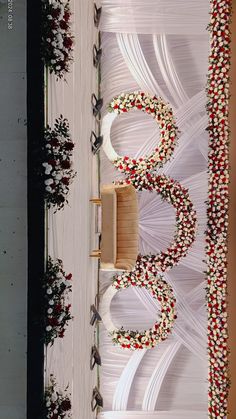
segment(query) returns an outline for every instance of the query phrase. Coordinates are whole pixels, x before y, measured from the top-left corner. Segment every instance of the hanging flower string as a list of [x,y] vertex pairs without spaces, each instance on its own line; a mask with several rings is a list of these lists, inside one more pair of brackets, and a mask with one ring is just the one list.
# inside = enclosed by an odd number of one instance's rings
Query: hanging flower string
[[42,49],[43,59],[50,72],[55,74],[59,78],[64,77],[69,70],[70,65],[73,60],[73,51],[74,37],[72,36],[71,25],[71,20],[70,1],[55,0],[52,2],[48,0],[43,0],[43,5],[42,9],[43,15],[43,28]]
[[61,116],[56,120],[53,130],[49,125],[45,130],[45,143],[43,149],[43,153],[44,161],[42,165],[42,174],[44,179],[45,189],[45,193],[44,193],[46,204],[48,208],[53,207],[57,209],[62,209],[67,202],[68,204],[67,197],[69,192],[69,188],[76,173],[72,168],[72,154],[74,147],[69,130],[69,121]]
[[206,235],[207,245],[206,249],[207,257],[207,291],[208,313],[208,344],[209,366],[209,418],[224,418],[227,414],[227,400],[229,388],[228,354],[229,354],[227,342],[228,337],[227,324],[227,308],[226,304],[227,288],[227,238],[229,193],[228,189],[229,179],[229,85],[230,51],[230,38],[231,0],[211,0],[211,19],[209,27],[211,46],[209,61],[207,93],[208,97],[207,109],[209,117],[209,143],[208,168],[209,174],[208,217],[208,225]]
[[152,328],[149,329],[142,332],[140,331],[124,330],[124,328],[114,330],[111,334],[113,342],[125,349],[135,350],[144,349],[150,349],[154,347],[159,343],[168,337],[173,327],[176,317],[177,319],[176,310],[176,300],[171,286],[156,272],[151,272],[147,270],[139,271],[134,270],[131,272],[126,272],[121,275],[117,275],[114,277],[112,286],[119,290],[125,289],[131,286],[142,288],[146,288],[156,300],[160,303],[161,309],[161,316],[159,321],[155,322]]
[[164,272],[169,270],[178,264],[181,259],[187,255],[188,251],[195,239],[197,230],[197,223],[196,212],[190,199],[187,189],[183,187],[180,183],[164,175],[155,176],[144,172],[140,174],[134,174],[123,180],[115,182],[118,184],[132,184],[138,191],[142,191],[144,189],[151,191],[155,191],[161,195],[162,199],[173,205],[176,211],[176,233],[173,241],[166,250],[154,255],[149,255],[139,256],[137,263],[142,267],[147,266],[151,269]]
[[118,114],[123,114],[133,109],[145,112],[153,117],[156,121],[160,130],[160,137],[159,144],[151,154],[152,155],[141,157],[136,159],[126,156],[122,157],[118,157],[112,162],[120,172],[131,174],[137,172],[150,170],[157,166],[162,167],[164,163],[168,161],[172,155],[177,142],[177,133],[178,131],[173,114],[173,111],[169,104],[165,103],[161,97],[151,96],[142,92],[134,92],[132,93],[123,93],[117,97],[113,98],[108,108],[109,112],[114,112]]
[[55,377],[51,373],[49,385],[46,387],[44,396],[45,404],[45,419],[67,419],[72,418],[71,407],[72,409],[70,395],[68,392],[68,385],[64,391],[58,390]]
[[67,325],[72,318],[71,311],[71,305],[68,301],[68,294],[72,291],[72,287],[71,283],[72,279],[72,273],[66,275],[63,269],[63,264],[61,260],[53,261],[50,256],[47,263],[47,268],[44,277],[43,287],[45,292],[44,296],[45,304],[45,341],[46,345],[53,344],[56,338],[63,338]]

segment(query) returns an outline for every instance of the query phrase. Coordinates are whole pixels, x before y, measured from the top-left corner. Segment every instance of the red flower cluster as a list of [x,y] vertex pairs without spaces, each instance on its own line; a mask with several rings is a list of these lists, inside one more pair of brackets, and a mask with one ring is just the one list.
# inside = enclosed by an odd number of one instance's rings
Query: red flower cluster
[[52,205],[58,209],[61,209],[67,202],[67,196],[69,192],[69,187],[76,173],[72,169],[72,163],[71,159],[74,146],[70,136],[68,120],[63,118],[62,115],[57,119],[56,118],[54,129],[52,129],[48,126],[45,131],[45,141],[46,143],[43,148],[44,158],[43,168],[44,173],[43,173],[45,188],[45,199],[49,209]]
[[71,21],[70,23],[71,15],[69,1],[56,0],[52,2],[48,0],[43,0],[43,30],[42,47],[43,57],[45,64],[49,69],[50,73],[55,73],[57,77],[62,78],[69,70],[70,63],[73,61],[73,47],[74,39],[71,32]]
[[229,194],[228,190],[229,176],[229,160],[228,156],[229,126],[228,118],[229,96],[230,41],[231,0],[211,0],[211,19],[209,27],[211,42],[208,73],[208,100],[207,109],[209,116],[209,123],[208,127],[209,135],[209,174],[208,217],[208,226],[206,234],[207,245],[206,249],[208,270],[207,271],[208,330],[209,378],[209,418],[224,418],[227,414],[227,401],[229,386],[227,331],[227,308],[226,304],[227,274],[227,246],[228,208]]
[[44,278],[45,302],[45,341],[46,345],[53,344],[55,337],[64,338],[65,329],[72,317],[70,312],[71,304],[66,304],[66,298],[71,291],[72,287],[70,283],[72,279],[72,273],[66,275],[63,269],[62,261],[58,259],[55,263],[52,260],[50,256],[47,263],[47,269]]
[[48,419],[67,419],[71,418],[71,411],[72,407],[70,397],[68,393],[68,385],[63,392],[57,389],[57,386],[55,378],[51,373],[50,378],[50,383],[47,388],[46,386],[44,399],[45,401],[45,417]]

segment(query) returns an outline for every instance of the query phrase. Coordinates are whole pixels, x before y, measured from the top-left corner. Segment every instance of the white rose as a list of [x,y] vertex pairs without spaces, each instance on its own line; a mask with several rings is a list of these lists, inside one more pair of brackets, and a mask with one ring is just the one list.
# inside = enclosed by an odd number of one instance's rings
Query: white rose
[[47,311],[48,314],[51,314],[53,312],[52,308],[49,308]]
[[[51,397],[51,399],[54,403],[58,398],[56,393],[55,393],[53,393]],[[54,411],[54,413],[58,413],[56,412]]]
[[47,289],[47,293],[48,295],[52,294],[52,289],[50,288]]
[[54,301],[53,300],[49,300],[49,305],[54,305]]
[[51,178],[46,180],[45,180],[44,184],[45,182],[45,185],[49,185],[53,183],[53,179]]
[[51,331],[52,329],[52,327],[50,325],[46,327],[46,331]]

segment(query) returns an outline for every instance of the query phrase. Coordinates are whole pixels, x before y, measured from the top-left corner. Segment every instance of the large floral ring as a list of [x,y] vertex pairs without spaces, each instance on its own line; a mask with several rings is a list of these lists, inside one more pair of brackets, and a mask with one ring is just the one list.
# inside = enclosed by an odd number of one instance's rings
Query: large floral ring
[[197,224],[196,211],[195,211],[187,189],[178,182],[164,175],[155,176],[148,173],[144,172],[140,174],[132,174],[127,178],[123,180],[114,182],[118,184],[132,184],[137,190],[141,191],[144,189],[151,191],[155,191],[161,195],[162,199],[171,204],[176,209],[176,232],[173,240],[167,249],[157,254],[140,256],[137,261],[136,266],[139,269],[147,265],[155,270],[164,272],[171,269],[178,264],[181,259],[187,255],[189,249],[194,242],[197,230]]
[[[125,349],[135,350],[142,349],[150,349],[154,347],[159,343],[167,338],[173,327],[174,322],[176,318],[176,300],[171,286],[159,275],[155,277],[150,272],[145,275],[138,275],[134,272],[128,273],[126,272],[121,275],[117,275],[114,277],[112,285],[107,289],[103,297],[100,307],[100,312],[104,325],[109,332],[114,343]],[[156,321],[152,328],[142,331],[123,330],[124,328],[116,328],[111,319],[110,312],[110,304],[112,299],[117,292],[131,286],[136,287],[145,288],[152,294],[153,298],[157,300],[160,305],[160,309],[161,313],[160,320]]]
[[[131,173],[150,170],[157,166],[161,167],[165,162],[169,160],[173,153],[177,140],[177,131],[178,131],[173,114],[173,111],[169,104],[165,103],[162,98],[158,98],[141,92],[136,92],[132,93],[123,93],[119,96],[115,97],[110,103],[108,109],[110,113],[106,114],[103,119],[102,125],[103,147],[104,151],[109,159],[119,171],[130,174]],[[115,151],[111,143],[110,134],[111,127],[114,120],[118,115],[126,112],[132,109],[139,109],[151,115],[156,120],[160,130],[160,138],[159,143],[152,153],[148,156],[141,157],[136,159],[126,156],[119,156]]]

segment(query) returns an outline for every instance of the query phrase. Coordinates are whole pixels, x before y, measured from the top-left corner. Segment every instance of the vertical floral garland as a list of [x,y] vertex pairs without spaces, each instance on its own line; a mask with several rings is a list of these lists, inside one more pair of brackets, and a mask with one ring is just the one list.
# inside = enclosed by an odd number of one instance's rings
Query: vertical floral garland
[[211,51],[210,51],[207,88],[208,98],[207,109],[209,117],[209,149],[208,162],[209,180],[208,213],[208,225],[206,234],[207,274],[208,329],[209,380],[209,401],[208,414],[210,419],[227,417],[227,401],[229,388],[228,353],[227,308],[226,304],[227,284],[227,243],[228,211],[229,191],[228,193],[229,175],[229,94],[230,43],[231,0],[210,0],[211,10],[211,20],[209,26]]

